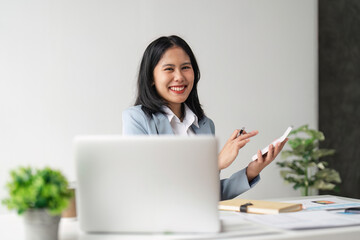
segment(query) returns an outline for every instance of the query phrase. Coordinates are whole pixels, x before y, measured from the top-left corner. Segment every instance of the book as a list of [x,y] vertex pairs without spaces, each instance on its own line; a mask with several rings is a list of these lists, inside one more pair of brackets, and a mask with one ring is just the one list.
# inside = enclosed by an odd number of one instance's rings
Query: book
[[237,198],[235,199],[227,200],[219,202],[219,210],[243,212],[261,214],[275,214],[287,212],[293,212],[302,210],[302,204],[294,203],[289,203],[269,201],[257,200],[250,200]]

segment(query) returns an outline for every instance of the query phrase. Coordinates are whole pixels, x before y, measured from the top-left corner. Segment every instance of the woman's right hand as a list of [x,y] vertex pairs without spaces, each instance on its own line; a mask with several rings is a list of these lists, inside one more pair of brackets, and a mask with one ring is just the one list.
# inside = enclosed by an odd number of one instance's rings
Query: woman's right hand
[[226,143],[219,154],[218,159],[218,164],[219,170],[225,169],[226,168],[232,164],[232,163],[236,158],[238,154],[238,151],[247,144],[250,140],[250,138],[258,134],[257,130],[249,132],[248,134],[245,130],[243,134],[238,137],[237,136],[240,130],[235,130]]

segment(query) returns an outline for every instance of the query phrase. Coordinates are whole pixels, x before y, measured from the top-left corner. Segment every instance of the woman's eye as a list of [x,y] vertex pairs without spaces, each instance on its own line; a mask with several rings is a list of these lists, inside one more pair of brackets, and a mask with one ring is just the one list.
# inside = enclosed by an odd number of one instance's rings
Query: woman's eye
[[190,69],[192,67],[188,66],[184,66],[183,69]]
[[172,68],[166,68],[163,70],[168,71],[172,71],[174,69]]

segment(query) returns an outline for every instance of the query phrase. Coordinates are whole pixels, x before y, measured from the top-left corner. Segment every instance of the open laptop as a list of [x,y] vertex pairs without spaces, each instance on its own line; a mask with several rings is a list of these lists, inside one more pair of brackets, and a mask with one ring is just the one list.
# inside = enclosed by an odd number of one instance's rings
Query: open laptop
[[178,136],[134,136],[130,137],[112,135],[108,136],[77,136],[74,141],[77,181],[77,211],[80,227],[84,232],[180,232],[218,232],[220,228],[218,209],[218,203],[220,194],[219,177],[217,162],[217,139],[211,136],[182,137]]

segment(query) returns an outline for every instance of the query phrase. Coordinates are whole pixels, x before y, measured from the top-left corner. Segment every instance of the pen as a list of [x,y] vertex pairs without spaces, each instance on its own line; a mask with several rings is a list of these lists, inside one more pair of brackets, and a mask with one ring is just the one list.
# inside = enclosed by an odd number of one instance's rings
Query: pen
[[237,136],[238,137],[242,134],[245,129],[245,127],[242,127]]
[[349,208],[345,209],[345,213],[360,214],[360,208],[359,207],[355,207],[353,208]]

